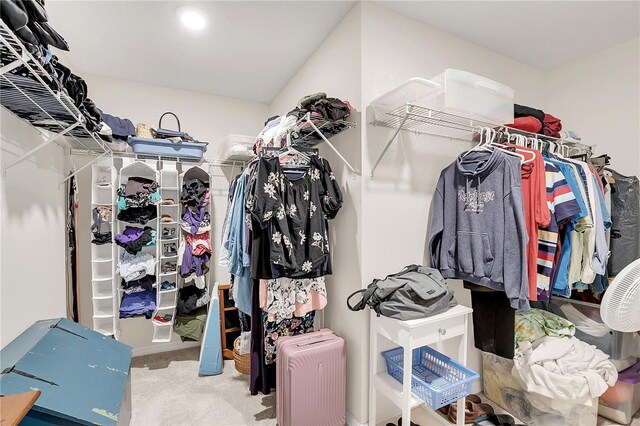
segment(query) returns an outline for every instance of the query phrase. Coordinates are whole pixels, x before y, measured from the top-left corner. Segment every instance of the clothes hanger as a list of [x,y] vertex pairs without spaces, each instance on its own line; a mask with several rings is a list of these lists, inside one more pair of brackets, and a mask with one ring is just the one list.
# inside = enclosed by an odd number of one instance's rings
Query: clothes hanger
[[485,130],[487,130],[487,128],[480,126],[478,127],[479,131],[479,142],[472,148],[466,152],[462,154],[460,158],[462,159],[472,152],[482,150],[483,145],[485,141],[484,142],[485,134]]

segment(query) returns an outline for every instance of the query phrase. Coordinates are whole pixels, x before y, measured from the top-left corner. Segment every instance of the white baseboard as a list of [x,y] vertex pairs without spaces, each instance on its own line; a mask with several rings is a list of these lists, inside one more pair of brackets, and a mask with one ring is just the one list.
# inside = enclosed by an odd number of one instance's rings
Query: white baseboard
[[143,347],[135,348],[133,350],[132,356],[135,357],[153,354],[173,351],[195,347],[199,347],[201,344],[201,342],[184,342],[176,341],[178,342],[173,342],[157,344],[152,346],[147,346]]
[[366,426],[366,424],[359,423],[352,414],[348,411],[346,411],[346,425],[349,426]]

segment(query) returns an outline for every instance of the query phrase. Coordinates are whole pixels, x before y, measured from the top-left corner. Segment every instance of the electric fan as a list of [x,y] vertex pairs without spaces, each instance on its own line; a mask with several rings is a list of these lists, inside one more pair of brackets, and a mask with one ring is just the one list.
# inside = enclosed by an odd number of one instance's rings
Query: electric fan
[[640,331],[640,259],[634,261],[623,269],[615,278],[605,293],[601,303],[600,312],[601,317],[604,323],[613,330],[624,332],[635,332]]

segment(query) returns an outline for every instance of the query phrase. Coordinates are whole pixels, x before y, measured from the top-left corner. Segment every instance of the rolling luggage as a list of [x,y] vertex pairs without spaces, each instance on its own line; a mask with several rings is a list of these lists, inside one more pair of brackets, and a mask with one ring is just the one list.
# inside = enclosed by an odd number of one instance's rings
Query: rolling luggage
[[293,336],[279,337],[277,344],[276,362],[277,366],[276,379],[276,400],[277,422],[279,426],[328,426],[332,425],[345,426],[346,394],[346,353],[344,340],[327,328],[316,332]]

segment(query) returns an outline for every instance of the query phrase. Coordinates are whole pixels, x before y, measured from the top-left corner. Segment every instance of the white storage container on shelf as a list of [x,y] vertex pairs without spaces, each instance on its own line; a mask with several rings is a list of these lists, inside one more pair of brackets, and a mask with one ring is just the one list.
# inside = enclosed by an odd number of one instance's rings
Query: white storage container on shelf
[[450,112],[457,112],[473,118],[477,118],[498,124],[508,124],[513,122],[514,114],[514,90],[505,85],[481,76],[464,71],[453,69],[446,69],[443,73],[429,80],[441,86],[441,90],[436,97],[434,108]]
[[634,365],[620,372],[617,383],[606,391],[600,398],[600,402],[598,414],[605,417],[620,423],[627,424],[631,422],[633,416],[640,408],[640,361]]
[[428,107],[436,107],[433,104],[436,97],[442,90],[441,85],[426,79],[417,77],[410,79],[388,92],[380,96],[371,102],[371,106],[376,120],[382,119],[384,115],[389,113],[398,114],[402,114],[405,112],[397,110],[408,103]]
[[371,104],[376,120],[382,120],[385,114],[391,114],[401,117],[405,114],[400,108],[408,103],[445,112],[453,113],[499,125],[513,123],[514,93],[512,88],[484,77],[456,69],[446,69],[443,73],[430,79],[412,78],[394,89],[375,99]]
[[253,150],[253,146],[255,142],[255,136],[249,136],[229,134],[219,148],[219,156],[221,160],[225,160],[246,161],[251,159],[254,155]]

